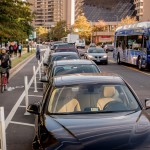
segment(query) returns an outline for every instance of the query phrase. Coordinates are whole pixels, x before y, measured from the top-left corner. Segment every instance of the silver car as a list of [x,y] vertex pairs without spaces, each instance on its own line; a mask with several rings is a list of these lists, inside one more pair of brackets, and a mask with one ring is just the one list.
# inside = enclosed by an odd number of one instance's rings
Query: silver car
[[103,48],[99,48],[93,47],[94,48],[89,48],[85,54],[84,57],[85,59],[89,59],[94,61],[96,63],[101,63],[108,64],[108,56],[106,52]]

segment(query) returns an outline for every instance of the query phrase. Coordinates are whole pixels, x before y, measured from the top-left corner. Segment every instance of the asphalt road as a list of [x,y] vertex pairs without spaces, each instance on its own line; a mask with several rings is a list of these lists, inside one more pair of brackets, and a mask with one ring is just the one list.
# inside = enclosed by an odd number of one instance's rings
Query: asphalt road
[[[33,71],[33,69],[34,64],[37,68],[37,61],[35,57],[29,61],[13,78],[11,78],[9,85],[9,90],[2,94],[0,92],[0,105],[5,107],[5,116],[7,123],[6,135],[7,139],[6,144],[7,142],[7,150],[32,150],[31,145],[34,133],[34,118],[33,114],[28,116],[24,115],[25,111],[25,103],[24,98],[21,102],[20,97],[24,90],[24,76],[28,76],[29,80],[29,82],[33,75],[32,69]],[[130,84],[137,94],[141,100],[143,102],[145,98],[150,98],[150,71],[145,71],[141,72],[136,69],[135,67],[126,65],[117,65],[114,61],[112,57],[112,53],[108,53],[109,57],[109,64],[107,65],[99,65],[99,68],[104,72],[108,72],[117,74],[121,76]],[[33,103],[42,100],[42,86],[39,82],[38,85],[38,91],[39,92],[35,93],[32,85],[29,91],[30,96],[29,99],[29,103]]]

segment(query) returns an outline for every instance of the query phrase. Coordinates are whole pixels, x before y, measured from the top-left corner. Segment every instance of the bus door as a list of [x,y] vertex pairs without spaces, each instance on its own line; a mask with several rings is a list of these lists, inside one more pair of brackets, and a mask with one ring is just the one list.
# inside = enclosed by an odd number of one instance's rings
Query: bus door
[[120,57],[120,61],[122,62],[126,62],[126,53],[127,55],[126,48],[126,37],[124,36],[119,36],[117,37],[116,48],[117,50],[116,57],[119,53]]

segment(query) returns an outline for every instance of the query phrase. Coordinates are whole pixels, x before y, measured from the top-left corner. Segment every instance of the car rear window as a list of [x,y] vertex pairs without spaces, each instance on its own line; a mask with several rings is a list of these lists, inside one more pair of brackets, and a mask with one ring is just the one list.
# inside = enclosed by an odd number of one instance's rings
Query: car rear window
[[100,72],[98,68],[97,69],[96,65],[88,65],[90,64],[86,65],[78,64],[80,65],[70,65],[60,66],[56,66],[54,69],[54,76],[61,75],[69,74],[82,73],[98,73]]

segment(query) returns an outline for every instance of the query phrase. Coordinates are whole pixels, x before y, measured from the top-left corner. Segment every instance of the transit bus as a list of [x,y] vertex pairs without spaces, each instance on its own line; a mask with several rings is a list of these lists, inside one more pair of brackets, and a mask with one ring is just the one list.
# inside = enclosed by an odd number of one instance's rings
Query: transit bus
[[115,48],[113,54],[114,59],[116,60],[119,65],[122,62],[135,65],[136,65],[140,70],[148,68],[150,69],[150,22],[141,22],[139,23],[122,26],[117,28],[115,34],[115,39],[114,44]]

